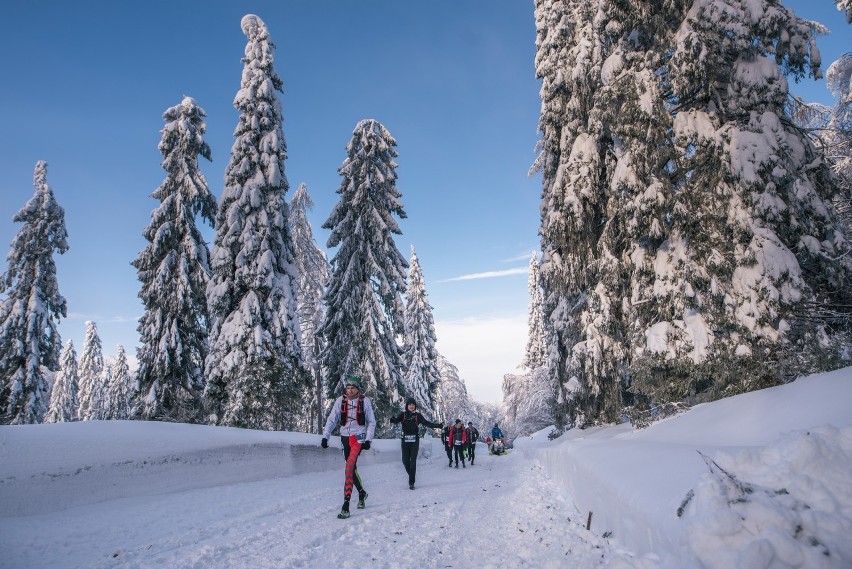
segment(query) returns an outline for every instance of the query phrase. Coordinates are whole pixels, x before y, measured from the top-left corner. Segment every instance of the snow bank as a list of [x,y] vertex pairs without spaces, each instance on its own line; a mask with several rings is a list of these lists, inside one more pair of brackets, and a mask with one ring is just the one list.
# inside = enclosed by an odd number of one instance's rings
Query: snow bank
[[[635,554],[657,556],[664,567],[708,567],[852,567],[852,548],[847,537],[852,534],[852,486],[849,482],[852,451],[852,367],[801,379],[786,385],[705,404],[639,431],[626,426],[570,431],[548,445],[537,438],[515,441],[515,448],[538,459],[566,497],[574,501],[581,512],[592,512],[592,531],[600,535],[607,534]],[[723,490],[731,481],[715,467],[721,468],[751,490]]]
[[852,463],[852,427],[841,430],[830,426],[790,434],[764,448],[744,450],[735,456],[723,454],[716,460],[707,459],[709,472],[703,476],[690,498],[683,515],[690,550],[706,569],[749,568],[761,567],[852,568],[852,486],[849,482],[849,468]]
[[[134,496],[164,494],[237,483],[269,479],[342,468],[341,452],[319,448],[319,435],[249,430],[234,428],[168,423],[121,421],[87,421],[74,423],[10,426],[0,429],[0,518],[53,512],[81,505]],[[398,441],[375,441],[372,451],[364,454],[358,463],[365,464],[398,460]],[[339,438],[331,437],[330,446],[340,448]]]

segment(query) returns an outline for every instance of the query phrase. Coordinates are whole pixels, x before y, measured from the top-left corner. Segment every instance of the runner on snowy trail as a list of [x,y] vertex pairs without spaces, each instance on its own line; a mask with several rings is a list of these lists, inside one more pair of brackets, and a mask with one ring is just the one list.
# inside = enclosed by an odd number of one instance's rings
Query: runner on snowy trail
[[432,422],[426,419],[420,412],[416,410],[416,401],[412,398],[408,398],[406,402],[406,410],[399,414],[390,418],[390,423],[401,423],[402,427],[402,436],[401,443],[402,461],[408,475],[409,488],[414,491],[415,485],[416,464],[419,447],[420,432],[419,427],[420,423],[431,428],[440,428],[441,424]]
[[473,466],[475,457],[476,443],[479,438],[479,431],[474,427],[472,422],[469,422],[466,431],[468,447],[468,459]]
[[357,459],[362,449],[369,450],[375,431],[376,423],[371,400],[364,395],[360,378],[352,376],[346,379],[343,395],[337,398],[328,417],[321,442],[322,448],[328,448],[328,438],[338,424],[343,448],[345,463],[344,502],[338,518],[345,519],[350,516],[349,507],[353,484],[359,493],[358,509],[364,509],[367,495],[357,471]]
[[467,438],[464,425],[460,419],[456,419],[454,426],[450,429],[449,438],[449,446],[454,450],[455,464],[455,468],[458,468],[459,463],[459,459],[461,459],[462,467],[465,468],[465,449],[467,441]]
[[445,451],[449,460],[449,466],[452,467],[452,446],[450,446],[449,437],[452,426],[450,423],[443,428],[442,433],[441,439],[444,446]]

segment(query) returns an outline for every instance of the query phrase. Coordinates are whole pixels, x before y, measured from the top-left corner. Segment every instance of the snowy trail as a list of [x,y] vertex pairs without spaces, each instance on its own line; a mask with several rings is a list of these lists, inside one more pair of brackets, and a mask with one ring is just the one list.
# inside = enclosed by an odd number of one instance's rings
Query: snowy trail
[[[834,569],[852,568],[852,488],[849,483],[852,460],[852,367],[705,404],[636,432],[627,425],[570,431],[551,441],[549,428],[515,442],[515,449],[506,457],[490,457],[480,444],[475,467],[448,469],[440,443],[426,434],[420,450],[435,457],[419,460],[417,490],[409,491],[397,440],[376,440],[359,464],[369,495],[366,510],[353,509],[350,520],[335,519],[342,500],[343,462],[338,438],[329,442],[338,448],[320,449],[319,435],[143,421],[86,421],[56,424],[0,426],[0,569],[185,568],[283,569],[291,567],[347,568],[548,567],[627,569],[748,569],[780,566]],[[698,449],[753,490],[745,500],[697,456]],[[676,513],[687,495],[693,495],[681,518]],[[584,529],[589,509],[594,511],[591,533]]]
[[[366,460],[358,467],[369,495],[365,510],[353,509],[349,520],[336,519],[342,499],[342,456],[336,470],[298,474],[286,477],[182,491],[155,496],[135,496],[43,514],[0,519],[0,553],[17,568],[58,567],[113,568],[169,568],[250,567],[254,569],[298,567],[536,567],[638,567],[637,562],[582,526],[582,516],[564,501],[538,464],[525,458],[520,450],[503,457],[489,456],[482,445],[474,467],[448,468],[443,451],[418,462],[417,490],[409,491],[405,472],[400,461]],[[380,454],[399,452],[387,443]],[[328,453],[340,454],[340,449],[328,449]]]

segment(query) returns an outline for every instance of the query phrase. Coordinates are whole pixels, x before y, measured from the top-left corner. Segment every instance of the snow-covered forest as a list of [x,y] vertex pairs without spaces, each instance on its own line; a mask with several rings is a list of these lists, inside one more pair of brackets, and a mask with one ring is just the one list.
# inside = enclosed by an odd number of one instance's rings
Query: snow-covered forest
[[[497,407],[472,401],[456,368],[435,349],[434,321],[423,274],[412,246],[410,265],[393,240],[402,233],[397,221],[406,217],[395,174],[396,140],[380,122],[368,118],[356,124],[341,167],[339,201],[323,227],[332,231],[326,247],[336,251],[330,261],[315,239],[307,214],[314,204],[305,183],[292,193],[285,171],[287,152],[281,100],[284,85],[275,68],[275,53],[270,32],[261,18],[247,14],[240,23],[246,38],[241,85],[233,104],[240,114],[222,193],[217,201],[199,167],[199,158],[212,159],[205,139],[206,111],[190,96],[164,111],[159,148],[166,179],[150,194],[158,203],[142,233],[147,244],[134,261],[144,313],[138,322],[137,368],[131,372],[122,345],[114,357],[104,357],[96,322],[89,321],[79,359],[73,343],[62,344],[57,325],[68,309],[59,289],[53,256],[69,249],[64,213],[47,181],[47,163],[36,164],[34,196],[14,219],[23,224],[7,258],[9,266],[3,276],[0,413],[4,425],[107,419],[155,420],[317,433],[345,375],[361,376],[376,406],[382,432],[391,432],[387,419],[408,395],[414,397],[428,416],[443,422],[460,415],[482,424],[500,419]],[[205,225],[216,230],[212,245],[204,241],[201,229]]]
[[[501,376],[502,405],[475,401],[458,367],[441,351],[420,243],[400,248],[408,215],[398,128],[366,116],[344,127],[335,202],[312,227],[309,184],[289,182],[283,82],[272,28],[256,14],[237,18],[246,41],[233,106],[238,116],[220,190],[201,172],[212,160],[206,110],[189,94],[157,106],[162,182],[148,190],[154,203],[137,257],[126,259],[138,280],[138,347],[105,353],[96,320],[86,321],[83,342],[62,341],[60,325],[75,309],[62,293],[57,259],[75,245],[65,217],[62,179],[49,185],[47,160],[35,163],[32,196],[13,218],[18,225],[0,280],[0,559],[21,567],[278,567],[327,565],[358,566],[612,567],[625,569],[850,567],[852,413],[852,51],[824,63],[816,43],[825,26],[799,17],[780,0],[532,0],[536,55],[529,68],[540,84],[539,143],[528,174],[540,177],[539,247],[528,255],[528,335],[521,362]],[[318,436],[348,376],[360,377],[378,423],[360,464],[371,499],[346,522],[315,522],[339,505],[340,442]],[[458,418],[478,426],[484,439],[498,423],[511,443],[507,456],[492,456],[482,442],[476,464],[450,470],[438,439],[422,435],[418,487],[404,485],[398,458],[400,428],[389,422],[409,397],[428,420],[446,425]],[[835,103],[817,104],[792,95],[789,83],[825,78]],[[852,25],[852,1],[833,2]],[[329,232],[325,243],[317,243],[317,228]]]
[[[380,434],[394,433],[387,419],[410,396],[427,415],[443,423],[460,416],[485,426],[500,421],[513,438],[555,424],[557,431],[626,421],[642,426],[688,406],[789,382],[797,377],[848,365],[852,356],[852,295],[850,134],[852,54],[845,54],[824,71],[837,104],[819,106],[790,96],[787,81],[821,77],[823,64],[815,41],[822,28],[772,0],[700,0],[653,5],[601,0],[535,0],[536,54],[533,70],[540,82],[539,154],[530,172],[541,176],[540,250],[532,253],[529,265],[529,335],[520,373],[505,373],[502,407],[473,401],[455,365],[439,352],[425,276],[413,245],[408,259],[396,246],[407,214],[397,180],[397,140],[382,123],[367,117],[354,125],[339,170],[338,200],[322,227],[331,233],[324,247],[317,243],[307,213],[314,205],[305,183],[292,192],[285,167],[288,156],[282,109],[283,83],[276,69],[272,33],[260,16],[246,15],[240,23],[246,40],[241,81],[232,105],[240,114],[218,199],[199,167],[199,157],[210,160],[204,109],[188,95],[164,112],[159,149],[166,178],[151,194],[158,203],[142,232],[147,244],[133,262],[144,309],[133,371],[122,346],[114,356],[104,356],[96,322],[88,322],[82,351],[61,340],[57,326],[70,309],[60,291],[54,258],[74,243],[65,226],[64,211],[47,180],[47,163],[36,163],[33,196],[14,218],[21,226],[8,255],[0,293],[0,423],[13,424],[105,419],[153,420],[316,433],[345,376],[362,376],[376,409]],[[216,232],[211,244],[202,237],[203,226]]]

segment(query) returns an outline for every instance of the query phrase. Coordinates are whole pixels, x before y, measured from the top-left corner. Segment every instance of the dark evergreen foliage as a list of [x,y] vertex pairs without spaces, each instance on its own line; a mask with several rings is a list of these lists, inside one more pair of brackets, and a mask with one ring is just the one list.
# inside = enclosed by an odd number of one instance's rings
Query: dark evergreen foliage
[[201,394],[204,386],[203,367],[207,352],[208,314],[206,300],[206,288],[210,271],[208,248],[196,224],[197,216],[212,226],[216,212],[216,202],[198,165],[199,155],[210,160],[210,148],[203,139],[205,111],[187,96],[179,105],[170,108],[162,115],[166,122],[159,147],[167,177],[152,196],[161,203],[152,213],[150,223],[143,233],[148,244],[133,263],[142,286],[139,295],[146,310],[139,322],[140,344],[138,350],[137,392],[131,413],[135,418],[191,422],[202,419]]
[[542,80],[542,152],[535,166],[542,174],[542,279],[545,313],[553,335],[547,356],[554,373],[554,410],[559,426],[620,421],[624,405],[646,405],[671,399],[702,401],[770,385],[839,364],[848,314],[838,313],[850,305],[852,264],[847,243],[830,204],[836,183],[818,151],[785,114],[788,97],[785,76],[819,75],[819,60],[808,25],[778,3],[738,0],[642,3],[621,0],[571,1],[536,1],[537,41],[536,73]]
[[300,184],[290,202],[289,227],[292,232],[298,278],[298,312],[301,334],[301,345],[305,362],[312,376],[312,382],[305,394],[306,409],[298,424],[301,431],[322,433],[325,420],[325,408],[326,388],[325,371],[320,357],[324,347],[324,340],[321,333],[321,328],[324,317],[323,295],[329,278],[330,268],[326,255],[319,247],[314,239],[307,213],[314,206],[305,184]]
[[6,293],[0,304],[0,424],[29,424],[41,422],[48,405],[48,387],[45,370],[58,371],[62,343],[57,327],[60,319],[66,316],[67,308],[65,299],[59,292],[55,263],[53,258],[54,252],[62,254],[68,250],[64,211],[56,201],[52,190],[46,181],[47,164],[43,160],[36,163],[34,175],[35,194],[14,217],[14,221],[23,225],[14,238],[7,258],[8,269],[0,278],[0,293]]
[[395,140],[379,121],[368,119],[357,123],[347,147],[347,156],[338,171],[343,178],[338,192],[340,198],[323,227],[332,230],[327,245],[337,250],[331,262],[332,271],[325,297],[327,310],[322,332],[327,343],[323,358],[328,370],[328,399],[339,395],[345,376],[356,375],[362,378],[368,395],[372,397],[380,432],[389,427],[388,420],[399,404],[403,393],[401,351],[396,339],[404,334],[404,309],[401,295],[405,289],[407,263],[395,244],[392,236],[402,234],[394,217],[406,218],[396,185]]
[[406,391],[417,403],[417,408],[428,417],[435,417],[435,393],[440,382],[440,374],[437,367],[439,355],[435,346],[436,338],[432,307],[429,302],[421,267],[413,246],[412,246],[406,295],[404,353],[405,370],[403,382]]
[[225,184],[216,220],[216,235],[211,255],[211,275],[207,290],[209,316],[211,320],[209,350],[205,365],[205,400],[209,406],[210,420],[221,425],[261,429],[292,429],[304,412],[303,396],[311,380],[302,360],[297,309],[297,280],[294,247],[288,225],[289,209],[285,197],[289,187],[284,171],[286,152],[281,106],[276,93],[282,91],[282,82],[273,67],[273,46],[265,23],[255,15],[246,15],[240,24],[247,39],[242,80],[234,104],[240,114],[231,155],[225,174]]

